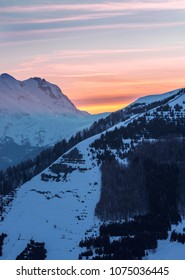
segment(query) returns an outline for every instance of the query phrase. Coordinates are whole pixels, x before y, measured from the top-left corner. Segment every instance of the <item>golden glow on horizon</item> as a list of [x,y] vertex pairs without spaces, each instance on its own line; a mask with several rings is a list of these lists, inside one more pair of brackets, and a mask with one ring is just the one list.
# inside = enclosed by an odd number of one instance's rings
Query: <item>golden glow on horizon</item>
[[[167,56],[162,58],[157,56],[159,52],[149,57],[134,57],[116,56],[110,57],[110,50],[106,56],[102,55],[103,61],[99,61],[100,57],[95,55],[101,51],[78,52],[74,50],[70,54],[73,58],[68,58],[69,52],[64,53],[66,56],[65,63],[62,63],[62,53],[51,53],[49,56],[43,55],[19,65],[19,67],[13,69],[12,74],[16,73],[15,77],[21,80],[26,79],[32,76],[40,76],[50,82],[59,86],[64,94],[80,109],[93,114],[96,113],[110,112],[118,110],[126,106],[138,98],[146,95],[164,93],[171,90],[184,87],[185,81],[183,74],[185,70],[184,58],[182,56],[172,57]],[[95,56],[91,57],[92,52]],[[178,47],[178,54],[180,53]],[[69,63],[66,62],[69,59]]]
[[19,80],[23,80],[33,77],[40,77],[45,79],[49,82],[58,85],[62,91],[79,109],[94,113],[112,112],[123,108],[142,96],[163,93],[185,86],[185,43],[184,39],[185,17],[185,0],[178,0],[182,3],[177,7],[175,0],[149,2],[140,0],[128,0],[112,2],[105,0],[91,0],[86,2],[75,0],[73,4],[67,3],[60,4],[58,0],[48,0],[46,5],[37,3],[33,5],[21,4],[14,5],[20,1],[14,0],[15,4],[2,5],[0,12],[3,16],[1,22],[2,28],[3,42],[0,42],[1,58],[0,72],[7,72]]
[[[185,80],[181,79],[167,79],[164,81],[152,81],[144,83],[139,84],[135,86],[129,85],[131,86],[123,86],[124,91],[122,94],[122,99],[124,100],[119,102],[115,99],[120,98],[121,94],[117,95],[111,90],[116,87],[116,83],[112,83],[109,94],[107,91],[107,95],[109,95],[109,100],[105,99],[104,103],[101,98],[100,101],[96,100],[91,100],[92,94],[88,95],[84,95],[76,94],[79,98],[78,102],[73,102],[78,109],[82,110],[87,111],[92,114],[107,112],[113,112],[123,108],[127,106],[139,98],[148,95],[158,94],[162,94],[169,91],[184,87],[185,83]],[[98,93],[95,94],[98,96],[102,96],[100,88]],[[86,103],[84,102],[83,97],[85,98]],[[86,96],[89,96],[89,102],[88,99]]]
[[[86,111],[92,114],[107,112],[113,112],[117,110],[121,109],[127,106],[139,98],[148,95],[158,94],[162,94],[169,91],[184,87],[185,83],[185,80],[181,79],[167,79],[163,81],[149,81],[137,83],[130,83],[130,85],[122,85],[123,92],[118,94],[115,93],[114,90],[116,87],[120,87],[118,92],[121,92],[121,87],[114,82],[109,85],[109,89],[105,88],[98,88],[98,86],[95,82],[94,87],[97,95],[93,94],[93,90],[89,93],[87,88],[88,94],[85,94],[85,90],[82,85],[79,89],[74,88],[70,90],[66,90],[64,93],[70,98],[69,92],[71,95],[71,99],[72,101],[78,109]],[[106,91],[106,96],[101,93]],[[79,90],[81,87],[81,92]],[[72,97],[75,96],[75,99]]]
[[126,104],[121,103],[123,104],[116,104],[108,105],[110,104],[104,105],[96,105],[82,106],[78,106],[78,109],[89,112],[89,113],[94,114],[102,113],[107,112],[113,112],[121,109],[127,106],[130,103],[124,103]]
[[[156,70],[150,71],[147,69],[136,72],[135,69],[130,71],[128,70],[127,76],[129,75],[126,81],[125,76],[110,74],[107,78],[107,75],[97,76],[89,76],[81,78],[77,76],[71,77],[65,77],[65,69],[59,74],[56,70],[56,75],[52,75],[51,71],[47,69],[48,73],[44,73],[41,77],[46,79],[46,80],[59,86],[64,94],[73,102],[78,109],[94,114],[108,112],[112,112],[121,109],[125,107],[140,97],[148,95],[164,93],[172,90],[184,87],[185,83],[183,76],[184,71],[183,70],[184,64],[182,63],[180,67],[182,71],[177,71],[177,64],[173,64],[173,71],[168,71],[168,64],[165,69],[163,65],[161,72]],[[22,71],[17,71],[16,79],[23,80],[33,76],[32,71],[25,69],[25,65],[23,65]],[[35,76],[40,76],[41,70],[41,66],[45,67],[40,60],[38,68],[34,66]],[[94,61],[94,72],[98,71],[98,67],[96,68],[96,64]],[[58,70],[62,68],[60,66]]]

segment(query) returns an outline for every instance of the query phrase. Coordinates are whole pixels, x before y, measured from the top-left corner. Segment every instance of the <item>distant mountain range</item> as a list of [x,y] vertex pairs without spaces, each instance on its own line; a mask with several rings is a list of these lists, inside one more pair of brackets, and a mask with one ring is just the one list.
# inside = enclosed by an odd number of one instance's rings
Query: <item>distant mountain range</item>
[[8,74],[2,74],[0,77],[0,157],[0,169],[4,168],[17,163],[36,154],[48,145],[52,145],[63,138],[68,138],[73,134],[81,129],[87,127],[100,118],[108,115],[90,115],[89,113],[78,110],[73,103],[69,100],[67,96],[63,94],[59,87],[40,78],[31,78],[24,81],[19,81]]
[[[184,235],[185,222],[184,218],[185,202],[184,168],[185,164],[185,89],[179,89],[160,95],[142,97],[125,108],[99,120],[66,142],[61,142],[58,147],[63,155],[34,178],[32,174],[37,167],[37,162],[28,166],[22,164],[22,170],[10,169],[4,174],[0,174],[0,187],[2,195],[2,213],[0,229],[2,259],[119,259],[185,259],[184,250]],[[8,182],[8,178],[11,178],[10,183],[19,178],[17,185],[21,185],[21,176],[33,177],[19,188],[3,196],[3,189]],[[40,80],[31,79],[27,84],[33,84],[37,89]],[[43,161],[52,154],[46,152],[43,157]],[[74,114],[83,114],[74,110]]]

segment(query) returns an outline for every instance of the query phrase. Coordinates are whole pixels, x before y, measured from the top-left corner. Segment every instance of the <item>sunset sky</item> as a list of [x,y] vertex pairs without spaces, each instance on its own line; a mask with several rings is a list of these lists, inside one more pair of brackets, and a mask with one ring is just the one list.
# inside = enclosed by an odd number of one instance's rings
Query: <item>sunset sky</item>
[[162,93],[176,88],[185,87],[185,0],[159,0],[124,0],[120,1],[74,0],[0,0],[0,73],[8,73],[20,80],[38,76],[58,85],[62,90],[74,103],[80,109],[95,113],[109,111],[114,111],[125,106],[139,97],[147,94]]

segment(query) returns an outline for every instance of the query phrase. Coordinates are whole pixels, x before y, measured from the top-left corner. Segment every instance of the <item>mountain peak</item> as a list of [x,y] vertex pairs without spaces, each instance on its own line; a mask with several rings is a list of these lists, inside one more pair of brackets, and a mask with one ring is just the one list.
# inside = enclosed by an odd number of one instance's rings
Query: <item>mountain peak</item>
[[40,77],[33,77],[32,79],[36,80],[37,81],[41,81],[46,82],[46,80]]
[[67,96],[63,94],[60,88],[56,85],[49,82],[42,78],[38,77],[34,77],[21,81],[17,80],[13,77],[7,73],[0,74],[0,87],[1,105],[0,109],[7,110],[13,112],[22,112],[30,114],[34,113],[55,115],[59,115],[74,116],[83,117],[89,115],[77,109]]
[[[25,88],[29,83],[29,87],[34,87],[36,84],[36,87],[47,95],[51,98],[54,99],[58,99],[62,98],[62,92],[58,86],[53,84],[52,84],[44,79],[39,77],[34,77],[29,79],[25,81],[24,80],[24,84]],[[64,97],[65,99],[65,96]]]
[[43,78],[39,77],[34,77],[30,79],[33,80],[37,82],[38,82],[38,84],[50,83],[48,82]]
[[7,73],[3,73],[0,75],[0,79],[1,78],[5,80],[17,80],[15,78]]

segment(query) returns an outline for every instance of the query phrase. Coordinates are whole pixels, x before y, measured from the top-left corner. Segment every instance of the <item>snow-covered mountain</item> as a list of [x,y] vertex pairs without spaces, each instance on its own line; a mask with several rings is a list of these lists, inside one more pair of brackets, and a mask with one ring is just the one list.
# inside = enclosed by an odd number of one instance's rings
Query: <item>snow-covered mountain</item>
[[40,151],[44,146],[51,145],[63,138],[68,138],[77,131],[88,126],[104,115],[91,115],[86,112],[78,110],[72,102],[61,91],[59,87],[40,78],[33,78],[23,81],[19,81],[7,74],[2,74],[0,77],[0,156],[0,169],[10,165],[12,165],[24,159],[34,155]]
[[[30,240],[41,243],[44,242],[47,253],[47,259],[77,259],[83,248],[79,248],[79,243],[82,239],[99,235],[99,226],[102,224],[101,215],[95,215],[95,208],[101,196],[102,180],[101,182],[102,172],[100,167],[103,159],[108,159],[113,156],[122,164],[127,164],[127,152],[140,144],[143,139],[147,139],[152,142],[159,138],[168,136],[171,128],[177,128],[171,132],[179,136],[184,137],[185,111],[185,90],[182,89],[162,95],[158,95],[149,102],[150,97],[145,97],[140,99],[121,111],[123,115],[123,121],[120,122],[113,126],[107,124],[108,129],[85,140],[80,142],[68,151],[48,168],[28,182],[23,185],[13,194],[2,197],[3,217],[0,227],[0,232],[8,236],[3,235],[3,242],[1,259],[14,259],[23,252]],[[185,224],[184,220],[177,226],[173,226],[166,240],[161,240],[158,244],[158,249],[155,250],[155,254],[149,251],[147,258],[170,259],[170,258],[181,259],[185,258],[183,251],[185,245],[170,242],[170,234],[172,230],[182,231]],[[158,129],[155,123],[164,124],[167,126]],[[110,179],[114,171],[112,166],[112,170],[108,175]],[[111,199],[106,207],[112,207]],[[103,254],[95,250],[94,254]],[[91,251],[88,256],[92,257]],[[107,117],[107,122],[111,120]],[[115,236],[115,241],[119,238]]]
[[77,109],[71,101],[62,92],[59,87],[46,81],[47,80],[36,77],[23,81],[19,81],[14,78],[8,74],[2,74],[0,77],[0,83],[1,105],[1,115],[3,112],[16,113],[20,114],[20,112],[24,114],[44,114],[59,115],[59,116],[67,114],[68,115],[77,116],[81,117],[90,115]]

